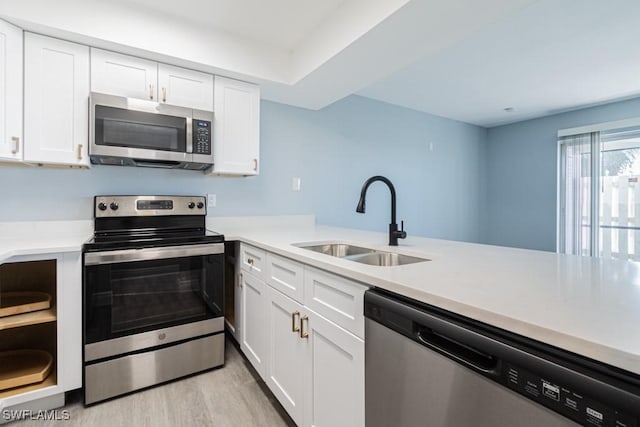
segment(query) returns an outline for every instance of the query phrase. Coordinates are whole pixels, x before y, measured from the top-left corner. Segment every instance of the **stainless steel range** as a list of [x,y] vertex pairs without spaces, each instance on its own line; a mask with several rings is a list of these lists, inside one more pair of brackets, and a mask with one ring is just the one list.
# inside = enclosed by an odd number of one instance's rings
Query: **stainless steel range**
[[224,236],[207,231],[205,225],[206,208],[204,197],[166,196],[96,196],[94,200],[95,218],[95,236],[83,246],[83,354],[84,366],[83,375],[85,404],[90,404],[224,364]]

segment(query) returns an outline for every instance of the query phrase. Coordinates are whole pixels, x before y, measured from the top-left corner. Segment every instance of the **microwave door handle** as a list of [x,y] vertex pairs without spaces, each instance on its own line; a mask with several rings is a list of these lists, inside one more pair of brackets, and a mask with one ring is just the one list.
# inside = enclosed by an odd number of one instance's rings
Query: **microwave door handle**
[[189,153],[193,153],[193,136],[192,117],[186,117],[186,152]]
[[142,261],[177,258],[193,256],[201,256],[221,254],[224,253],[224,243],[216,243],[214,244],[202,244],[148,248],[93,252],[87,252],[84,257],[86,266],[131,262]]

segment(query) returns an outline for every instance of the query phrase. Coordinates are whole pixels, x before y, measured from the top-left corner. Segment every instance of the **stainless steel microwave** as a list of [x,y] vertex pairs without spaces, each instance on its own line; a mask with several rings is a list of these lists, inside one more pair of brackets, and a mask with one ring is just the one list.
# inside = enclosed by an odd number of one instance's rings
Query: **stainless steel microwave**
[[137,99],[92,92],[90,96],[90,138],[89,153],[92,164],[100,164],[203,170],[213,165],[212,138],[213,112],[198,110]]

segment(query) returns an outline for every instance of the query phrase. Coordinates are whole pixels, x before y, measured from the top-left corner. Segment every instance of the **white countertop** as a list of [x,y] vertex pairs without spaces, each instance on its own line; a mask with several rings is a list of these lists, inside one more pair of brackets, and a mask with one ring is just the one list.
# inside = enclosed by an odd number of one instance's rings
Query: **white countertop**
[[[630,262],[606,260],[536,251],[414,237],[410,236],[395,248],[387,246],[387,234],[350,229],[302,224],[262,227],[220,222],[210,219],[209,227],[225,234],[226,240],[238,240],[334,273],[407,296],[480,321],[635,373],[640,375],[640,265]],[[428,258],[432,261],[394,267],[369,266],[292,246],[296,243],[338,241]]]
[[[640,375],[640,265],[635,263],[556,254],[544,252],[456,242],[408,236],[396,249],[387,246],[387,233],[366,231],[314,225],[313,217],[274,217],[266,221],[249,218],[208,218],[207,227],[225,234],[226,240],[239,240],[322,269],[371,285],[386,289],[617,367]],[[14,256],[79,251],[92,234],[92,221],[0,222],[0,263]],[[296,243],[338,241],[428,258],[432,261],[395,267],[380,267],[365,265],[309,251],[292,245]]]
[[53,221],[31,222],[6,222],[0,223],[0,263],[14,256],[23,256],[43,254],[80,251],[83,244],[93,235],[93,221],[89,220],[82,221]]

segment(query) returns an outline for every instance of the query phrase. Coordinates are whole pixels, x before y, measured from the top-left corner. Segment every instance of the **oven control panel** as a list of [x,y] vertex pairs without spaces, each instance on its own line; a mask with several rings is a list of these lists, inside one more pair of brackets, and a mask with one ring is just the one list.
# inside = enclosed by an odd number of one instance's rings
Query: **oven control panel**
[[105,217],[124,217],[147,216],[206,215],[205,202],[205,198],[198,196],[96,196],[94,200],[94,213],[96,218]]

